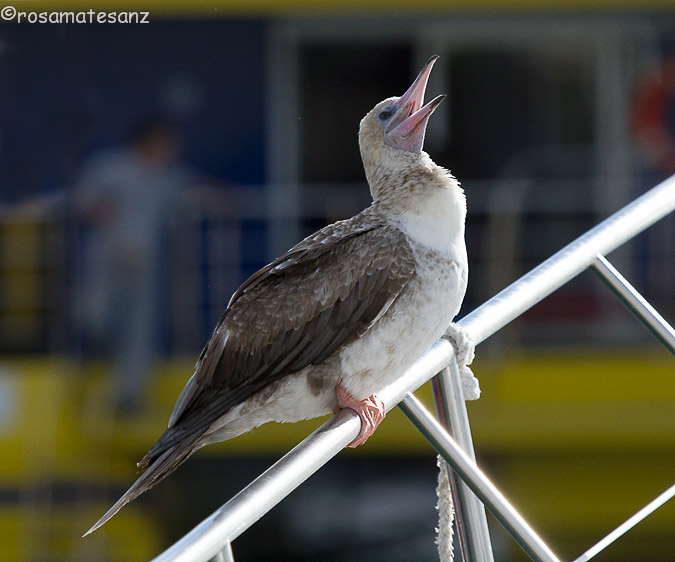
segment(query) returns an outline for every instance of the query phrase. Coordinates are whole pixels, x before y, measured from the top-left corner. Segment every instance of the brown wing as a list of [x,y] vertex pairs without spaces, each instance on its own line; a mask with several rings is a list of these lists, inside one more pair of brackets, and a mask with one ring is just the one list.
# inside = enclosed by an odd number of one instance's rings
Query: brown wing
[[326,228],[300,243],[286,254],[252,276],[236,293],[201,355],[195,373],[179,398],[171,418],[169,428],[147,456],[149,462],[166,448],[206,430],[220,416],[267,385],[308,365],[321,363],[339,348],[362,335],[391,304],[414,274],[415,261],[406,236],[395,227],[385,224],[357,226],[353,221],[345,221]]
[[169,427],[138,465],[144,472],[130,488],[86,534],[100,527],[127,503],[164,478],[188,458],[209,426],[233,407],[269,384],[308,365],[320,363],[341,347],[364,333],[388,308],[415,274],[415,260],[405,235],[395,227],[372,223],[372,216],[360,215],[351,220],[332,225],[306,239],[280,258],[251,277],[236,293],[197,362],[195,373],[179,397],[171,417]]

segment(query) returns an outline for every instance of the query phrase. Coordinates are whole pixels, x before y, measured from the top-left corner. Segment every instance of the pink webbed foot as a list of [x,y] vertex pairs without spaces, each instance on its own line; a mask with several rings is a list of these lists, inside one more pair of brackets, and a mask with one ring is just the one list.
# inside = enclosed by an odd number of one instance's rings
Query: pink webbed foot
[[336,391],[338,403],[338,408],[347,408],[355,411],[361,420],[361,429],[358,436],[347,447],[354,448],[365,443],[375,430],[385,416],[385,406],[382,400],[374,394],[361,401],[357,400],[343,387],[341,379],[336,386]]

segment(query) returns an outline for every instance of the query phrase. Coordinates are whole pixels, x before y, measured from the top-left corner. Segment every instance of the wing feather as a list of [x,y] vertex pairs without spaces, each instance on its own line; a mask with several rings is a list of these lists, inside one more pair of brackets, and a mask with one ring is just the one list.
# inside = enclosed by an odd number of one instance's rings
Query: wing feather
[[357,218],[332,225],[307,238],[284,255],[249,278],[233,296],[225,313],[197,362],[195,373],[180,396],[170,420],[170,427],[155,445],[146,458],[149,463],[179,441],[206,431],[211,424],[230,409],[274,381],[312,364],[319,364],[343,346],[362,335],[384,313],[414,275],[416,260],[405,234],[394,226],[369,221],[359,224]]

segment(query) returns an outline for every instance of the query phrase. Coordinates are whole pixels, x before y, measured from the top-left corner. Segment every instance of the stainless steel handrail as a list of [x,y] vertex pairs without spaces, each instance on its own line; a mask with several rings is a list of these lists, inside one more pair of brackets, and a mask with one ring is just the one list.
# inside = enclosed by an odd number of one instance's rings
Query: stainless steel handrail
[[[476,344],[481,342],[593,264],[599,254],[607,254],[659,220],[675,210],[675,175],[650,190],[571,243],[458,322]],[[154,562],[183,561],[205,561],[215,556],[230,542],[242,533],[355,438],[359,431],[360,423],[355,413],[349,410],[343,410],[313,433],[234,497],[157,558]],[[377,393],[389,410],[401,401],[407,393],[416,389],[450,364],[455,353],[449,341],[441,340],[435,344],[399,379]]]

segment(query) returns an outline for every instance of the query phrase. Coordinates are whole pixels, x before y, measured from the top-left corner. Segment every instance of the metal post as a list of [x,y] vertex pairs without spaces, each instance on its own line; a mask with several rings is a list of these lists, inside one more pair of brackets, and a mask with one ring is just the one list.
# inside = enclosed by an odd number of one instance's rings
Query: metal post
[[492,483],[416,398],[409,392],[399,406],[416,427],[483,503],[532,560],[536,562],[560,562],[556,556]]
[[598,254],[592,268],[604,282],[608,285],[624,304],[643,324],[648,330],[675,355],[675,331],[668,323],[621,274],[604,256]]
[[210,562],[235,562],[230,542],[227,542],[223,548]]
[[[452,470],[450,480],[453,495],[457,527],[465,562],[494,562],[485,508],[480,501]],[[435,407],[440,424],[450,433],[471,460],[475,462],[475,455],[467,411],[461,385],[461,375],[457,362],[454,357],[449,366],[431,380]]]

